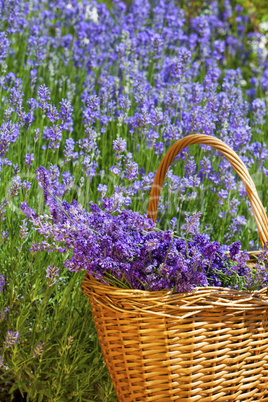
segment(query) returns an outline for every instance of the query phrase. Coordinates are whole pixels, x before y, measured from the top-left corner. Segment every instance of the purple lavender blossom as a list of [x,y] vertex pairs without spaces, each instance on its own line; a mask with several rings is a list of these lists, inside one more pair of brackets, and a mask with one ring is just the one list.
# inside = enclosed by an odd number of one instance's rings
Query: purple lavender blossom
[[34,142],[35,144],[38,140],[40,135],[40,128],[39,130],[38,128],[34,130],[35,135],[34,138]]
[[74,340],[73,336],[69,336],[68,338],[68,342],[66,346],[66,349],[70,349],[72,344]]
[[6,367],[4,363],[4,361],[2,355],[0,355],[0,368],[5,368]]
[[63,122],[70,122],[73,110],[73,106],[72,108],[70,101],[66,99],[62,99],[62,100],[60,103],[59,101],[60,107],[59,117],[62,119]]
[[9,204],[5,199],[3,199],[0,205],[0,221],[3,221],[7,218],[3,215],[5,215],[6,211],[5,207]]
[[38,88],[37,93],[38,97],[40,98],[40,102],[39,106],[42,110],[46,110],[48,107],[49,106],[47,102],[50,100],[50,92],[49,88],[46,87],[46,85],[42,85]]
[[51,165],[51,167],[48,172],[44,167],[40,166],[36,171],[36,178],[40,187],[44,190],[44,198],[46,203],[49,207],[51,212],[55,219],[64,219],[64,215],[58,203],[57,199],[62,197],[64,193],[65,189],[65,185],[60,183],[59,182],[59,171],[56,165],[55,166]]
[[126,164],[125,173],[124,171],[124,176],[128,179],[132,181],[136,179],[138,174],[138,168],[139,170],[138,164],[130,159],[129,159],[127,163]]
[[51,123],[56,123],[59,118],[59,114],[57,108],[51,104],[49,105],[48,106],[46,114]]
[[122,155],[126,150],[126,148],[127,144],[125,139],[119,138],[113,141],[113,149],[117,152],[114,154],[118,160],[121,159]]
[[124,111],[128,111],[130,108],[131,104],[129,98],[125,95],[119,95],[118,101],[119,99],[119,105]]
[[5,283],[5,279],[3,275],[1,273],[0,276],[0,292],[4,291],[3,290],[3,287]]
[[0,312],[0,323],[4,321],[9,310],[9,309],[10,308],[6,307],[1,311]]
[[25,163],[28,170],[32,164],[32,163],[34,160],[34,156],[33,152],[32,154],[28,154],[28,152],[25,157]]
[[146,248],[148,251],[152,251],[158,248],[159,244],[159,240],[157,239],[151,239],[153,240],[148,240],[146,243]]
[[219,242],[212,242],[208,244],[204,247],[204,249],[203,253],[205,257],[207,257],[210,261],[214,259],[217,251],[221,252],[221,246]]
[[100,194],[102,199],[103,198],[104,198],[106,194],[108,189],[107,186],[108,185],[99,184],[97,190]]
[[172,230],[175,230],[175,226],[176,227],[178,222],[177,218],[173,217],[170,222],[170,226]]
[[[32,246],[32,252],[43,250],[64,252],[68,249],[73,251],[73,255],[65,261],[65,266],[71,271],[79,271],[85,269],[99,280],[109,284],[107,274],[114,276],[114,278],[127,281],[128,285],[134,288],[151,290],[172,289],[180,292],[190,291],[196,286],[206,286],[210,283],[216,286],[236,286],[235,278],[224,283],[228,270],[237,269],[228,264],[228,259],[219,243],[215,242],[210,243],[208,237],[197,232],[199,223],[200,213],[196,213],[192,216],[186,218],[186,233],[189,240],[174,238],[172,231],[160,232],[153,231],[154,226],[151,220],[129,210],[118,211],[117,217],[102,210],[91,202],[91,213],[85,211],[74,202],[71,206],[65,202],[60,205],[66,210],[66,220],[64,225],[57,219],[48,222],[45,217],[32,217],[31,220],[36,230],[44,235],[47,240]],[[244,265],[248,257],[246,253],[242,253],[240,259],[235,261],[241,272],[247,272]],[[58,273],[58,268],[51,266],[47,275],[53,284]],[[106,206],[108,211],[114,211],[112,198]],[[47,241],[53,239],[52,243]]]
[[26,201],[22,202],[21,203],[20,208],[24,213],[26,217],[30,218],[32,217],[37,218],[38,215],[36,214],[34,210],[29,207],[26,202]]
[[222,189],[222,190],[219,191],[218,195],[219,199],[218,201],[219,205],[223,205],[223,200],[226,199],[227,199],[228,195],[228,191]]
[[223,56],[225,49],[225,42],[221,40],[217,40],[215,41],[214,42],[214,47],[213,56],[216,60],[220,60],[224,57]]
[[1,243],[4,244],[6,239],[7,239],[9,235],[7,231],[2,231],[2,232],[1,236],[2,234]]
[[241,243],[238,241],[237,241],[233,243],[230,249],[230,250],[229,254],[231,259],[235,259],[234,258],[239,252],[241,248]]
[[35,87],[35,85],[37,81],[37,71],[35,68],[31,70],[30,73],[30,81],[31,89],[33,90]]
[[38,101],[36,99],[32,98],[31,98],[27,100],[27,104],[29,108],[30,114],[31,115],[33,114],[38,107]]
[[13,143],[15,143],[18,137],[19,137],[20,131],[19,125],[17,123],[7,122],[8,123],[3,123],[0,128],[0,157],[3,157],[8,150],[9,150],[9,146]]
[[35,347],[33,353],[33,357],[41,357],[43,353],[44,345],[46,343],[39,342]]
[[15,176],[12,180],[10,188],[8,189],[8,193],[10,197],[14,197],[18,195],[22,187],[22,184],[20,176]]
[[252,103],[252,107],[254,114],[254,124],[257,125],[261,125],[265,123],[265,117],[267,113],[267,110],[265,102],[261,99],[254,99]]
[[75,140],[74,142],[73,138],[67,138],[65,142],[65,147],[63,153],[65,158],[65,162],[66,162],[70,161],[74,154],[74,150]]
[[14,107],[18,109],[19,110],[22,104],[23,94],[18,88],[14,87],[10,89],[9,96],[9,104]]
[[65,187],[65,193],[67,194],[72,188],[75,182],[75,180],[74,176],[71,176],[71,173],[68,171],[62,173],[62,181]]
[[0,61],[6,59],[8,51],[9,43],[9,41],[5,32],[0,32]]
[[59,275],[59,269],[52,264],[53,265],[49,265],[46,270],[46,277],[49,279],[48,284],[50,286],[52,286],[57,283],[57,278]]
[[27,220],[25,219],[22,221],[22,225],[20,225],[19,237],[23,240],[27,238],[28,234]]
[[186,224],[182,225],[182,230],[184,230],[186,234],[196,234],[199,226],[199,220],[201,216],[201,212],[200,211],[196,213],[193,213],[193,215],[189,216],[186,217]]
[[234,256],[234,260],[238,263],[237,264],[240,268],[244,267],[246,263],[249,259],[249,256],[246,250],[242,251],[240,251]]
[[7,331],[7,334],[5,339],[4,346],[5,348],[9,348],[16,344],[18,340],[19,336],[19,332],[17,332]]
[[60,143],[62,136],[62,129],[60,126],[54,125],[53,126],[48,128],[46,134],[47,139],[50,140],[49,147],[50,149],[54,150],[54,151],[60,147]]
[[194,160],[194,157],[190,157],[190,159],[186,162],[185,166],[185,170],[188,176],[193,176],[196,172],[196,164]]

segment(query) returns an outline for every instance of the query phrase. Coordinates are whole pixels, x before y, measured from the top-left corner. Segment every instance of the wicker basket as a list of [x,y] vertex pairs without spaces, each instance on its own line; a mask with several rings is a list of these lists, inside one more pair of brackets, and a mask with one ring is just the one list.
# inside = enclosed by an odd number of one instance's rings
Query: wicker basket
[[[253,292],[238,291],[215,287],[197,288],[191,293],[173,293],[169,291],[150,292],[146,291],[121,289],[104,285],[86,274],[82,284],[82,290],[89,298],[101,348],[119,401],[125,402],[140,401],[198,401],[203,402],[214,401],[223,402],[232,401],[251,402],[268,401],[268,288]],[[176,142],[164,157],[157,172],[151,192],[148,210],[148,216],[156,219],[158,201],[163,180],[169,166],[179,152],[188,145],[200,143],[212,146],[224,155],[244,182],[256,221],[262,246],[268,238],[268,220],[253,183],[245,166],[236,153],[221,141],[213,137],[204,135],[190,135]]]

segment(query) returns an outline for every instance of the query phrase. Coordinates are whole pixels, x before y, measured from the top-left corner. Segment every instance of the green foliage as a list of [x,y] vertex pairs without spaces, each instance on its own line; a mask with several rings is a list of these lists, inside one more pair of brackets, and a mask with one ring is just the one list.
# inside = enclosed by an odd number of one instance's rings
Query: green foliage
[[11,249],[6,248],[5,260],[1,252],[1,266],[5,267],[3,272],[4,276],[9,277],[9,282],[5,284],[4,294],[8,296],[5,300],[0,292],[0,305],[10,308],[6,319],[1,323],[0,344],[3,345],[7,330],[19,331],[19,339],[17,344],[10,348],[4,348],[2,356],[4,367],[0,368],[0,384],[13,384],[0,393],[0,401],[11,401],[17,388],[29,401],[113,401],[114,395],[113,388],[100,350],[88,300],[80,289],[82,278],[81,273],[71,275],[65,268],[61,271],[58,283],[50,286],[46,282],[45,269],[50,260],[47,255],[43,254],[29,258],[27,248],[20,253],[16,262]]
[[233,1],[234,4],[239,4],[245,8],[245,9],[248,13],[251,21],[255,26],[261,24],[259,23],[264,22],[268,21],[268,8],[267,1],[265,0],[252,0],[254,1],[248,0],[236,0],[236,2]]

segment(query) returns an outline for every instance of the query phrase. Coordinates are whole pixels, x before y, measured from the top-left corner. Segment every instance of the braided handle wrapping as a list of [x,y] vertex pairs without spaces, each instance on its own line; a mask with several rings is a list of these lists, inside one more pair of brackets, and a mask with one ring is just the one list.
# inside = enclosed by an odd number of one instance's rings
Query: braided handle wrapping
[[255,186],[245,165],[234,151],[222,141],[212,136],[201,134],[196,134],[187,136],[181,139],[174,144],[173,145],[166,154],[160,164],[155,177],[151,190],[147,214],[148,218],[152,218],[156,222],[157,211],[160,193],[163,181],[170,165],[181,150],[193,144],[202,144],[211,146],[223,154],[243,181],[248,197],[250,201],[255,220],[257,225],[259,236],[262,246],[268,241],[268,219],[261,201],[260,200]]

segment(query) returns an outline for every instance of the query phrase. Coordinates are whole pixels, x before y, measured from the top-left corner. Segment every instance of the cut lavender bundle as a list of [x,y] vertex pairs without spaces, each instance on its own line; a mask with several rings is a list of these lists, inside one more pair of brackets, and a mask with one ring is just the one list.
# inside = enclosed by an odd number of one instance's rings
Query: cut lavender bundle
[[[186,223],[183,227],[182,237],[178,237],[174,231],[157,231],[155,225],[151,219],[130,210],[124,210],[116,215],[109,214],[91,202],[91,212],[87,212],[74,200],[70,205],[65,201],[61,203],[58,201],[58,214],[55,214],[55,205],[48,202],[52,211],[52,215],[37,216],[33,213],[28,212],[35,229],[45,237],[45,241],[33,244],[31,251],[34,252],[46,250],[51,252],[56,250],[61,253],[72,251],[72,257],[65,259],[65,266],[71,271],[79,271],[84,270],[103,283],[123,287],[154,291],[165,289],[173,290],[177,292],[191,292],[195,287],[214,286],[228,287],[235,289],[245,289],[254,287],[255,273],[245,264],[249,257],[246,251],[240,251],[241,246],[239,242],[235,242],[230,248],[229,257],[226,253],[226,247],[222,247],[219,242],[211,242],[209,236],[198,232],[200,213],[194,214],[186,218]],[[260,283],[259,276],[257,287],[262,287],[267,281],[267,274]]]

